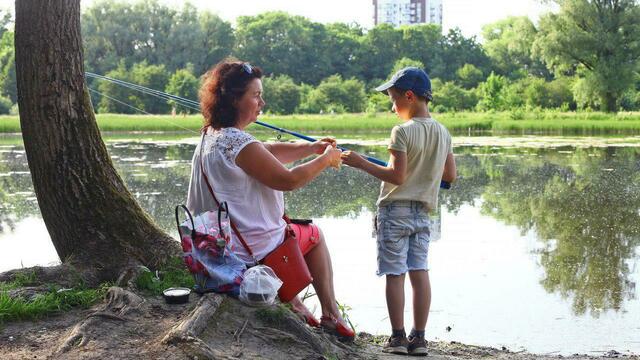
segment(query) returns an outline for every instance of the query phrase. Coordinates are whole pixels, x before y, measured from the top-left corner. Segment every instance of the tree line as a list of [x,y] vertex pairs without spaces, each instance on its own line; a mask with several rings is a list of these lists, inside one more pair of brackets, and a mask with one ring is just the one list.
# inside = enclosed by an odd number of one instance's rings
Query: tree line
[[[588,109],[608,111],[640,110],[640,29],[637,25],[640,9],[637,1],[557,0],[559,11],[542,17],[536,26],[528,17],[511,17],[483,26],[481,44],[476,37],[465,37],[457,28],[444,33],[440,27],[430,24],[398,27],[382,24],[368,30],[354,24],[322,24],[282,12],[271,12],[238,18],[235,26],[212,13],[198,10],[190,2],[176,10],[153,0],[128,3],[112,0],[96,2],[83,11],[81,20],[86,70],[196,100],[200,76],[212,65],[230,55],[262,67],[267,75],[264,80],[266,111],[277,114],[388,111],[391,106],[387,97],[371,90],[399,68],[410,65],[424,68],[433,79],[434,111],[497,111],[518,109],[549,108],[565,110]],[[149,113],[168,113],[174,105],[98,80],[91,80],[90,84],[96,112],[135,113],[139,109]],[[8,29],[12,15],[0,12],[0,113],[10,113],[16,101],[13,32]],[[177,107],[176,111],[190,111]]]

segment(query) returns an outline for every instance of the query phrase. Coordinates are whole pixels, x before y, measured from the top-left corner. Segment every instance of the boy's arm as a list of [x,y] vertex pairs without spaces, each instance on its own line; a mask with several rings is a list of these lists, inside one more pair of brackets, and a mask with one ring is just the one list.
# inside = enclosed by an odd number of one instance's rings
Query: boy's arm
[[442,176],[442,180],[446,182],[451,183],[455,181],[457,176],[457,172],[455,160],[453,153],[449,153],[447,156],[444,167],[443,175]]
[[344,164],[360,169],[381,180],[396,185],[401,185],[404,183],[406,176],[406,172],[407,156],[405,152],[389,149],[390,157],[387,167],[385,167],[369,162],[356,152],[350,151],[344,151],[341,156]]

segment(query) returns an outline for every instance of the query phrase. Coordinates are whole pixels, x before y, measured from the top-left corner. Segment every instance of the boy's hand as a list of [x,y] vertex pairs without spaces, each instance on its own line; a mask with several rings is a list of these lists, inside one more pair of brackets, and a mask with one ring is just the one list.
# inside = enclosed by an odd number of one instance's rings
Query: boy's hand
[[336,141],[335,139],[328,137],[327,137],[320,140],[318,140],[312,143],[311,144],[312,149],[313,153],[320,155],[324,153],[327,146],[330,145],[335,148],[337,146]]
[[343,163],[352,167],[359,168],[361,168],[364,163],[366,163],[367,160],[357,153],[349,150],[342,152],[341,156]]

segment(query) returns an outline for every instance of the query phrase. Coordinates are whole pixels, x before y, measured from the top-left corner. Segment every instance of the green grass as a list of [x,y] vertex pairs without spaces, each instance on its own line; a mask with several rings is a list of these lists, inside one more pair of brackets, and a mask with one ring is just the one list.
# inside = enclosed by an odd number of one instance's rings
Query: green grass
[[154,272],[150,271],[144,272],[136,279],[136,287],[148,294],[157,295],[161,295],[163,290],[172,287],[184,287],[191,288],[195,285],[192,274],[189,273],[182,261],[182,257],[175,257],[177,258],[172,258],[168,264],[160,270]]
[[37,295],[33,300],[27,300],[21,297],[13,298],[8,295],[9,286],[6,285],[0,289],[0,324],[6,322],[24,320],[32,320],[59,313],[78,307],[87,308],[94,304],[103,297],[110,284],[106,284],[96,289],[77,288],[71,289],[60,289],[52,286],[47,293]]
[[[561,112],[554,110],[514,110],[502,112],[465,112],[433,114],[436,118],[454,133],[464,133],[470,131],[491,131],[495,134],[511,134],[515,133],[532,134],[589,135],[596,134],[640,134],[640,112],[610,114],[597,112]],[[276,115],[263,115],[260,120],[276,126],[299,132],[316,133],[341,133],[364,134],[378,133],[387,135],[388,131],[399,121],[395,115],[390,113],[371,114],[295,115],[280,116]],[[198,131],[202,124],[201,115],[178,116],[164,115],[138,115],[98,114],[97,118],[100,129],[107,132],[144,131],[171,132]],[[18,116],[0,116],[0,133],[16,133],[20,131]],[[257,125],[251,125],[250,130],[265,129]]]

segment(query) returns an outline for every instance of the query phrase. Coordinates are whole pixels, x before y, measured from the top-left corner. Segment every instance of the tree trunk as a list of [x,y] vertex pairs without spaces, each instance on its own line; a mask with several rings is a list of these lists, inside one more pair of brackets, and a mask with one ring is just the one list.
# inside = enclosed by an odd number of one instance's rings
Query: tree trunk
[[42,216],[60,259],[65,263],[73,264],[91,282],[115,279],[121,270],[129,266],[140,264],[156,267],[178,252],[178,243],[160,229],[137,203],[114,168],[98,129],[85,81],[80,26],[80,0],[18,0],[16,4],[15,37],[17,82],[21,126],[25,149],[36,195]]
[[601,105],[600,107],[602,112],[616,112],[617,110],[617,99],[615,95],[613,93],[609,92],[605,92],[602,97]]

